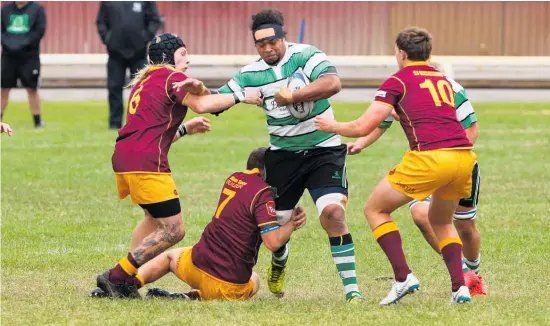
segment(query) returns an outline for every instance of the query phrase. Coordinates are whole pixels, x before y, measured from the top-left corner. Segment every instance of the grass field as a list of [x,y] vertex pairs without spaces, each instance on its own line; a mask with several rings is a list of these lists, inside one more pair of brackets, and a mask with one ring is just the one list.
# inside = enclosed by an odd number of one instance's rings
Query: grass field
[[[363,204],[373,187],[407,150],[406,139],[398,126],[392,127],[377,144],[360,155],[348,158],[350,193],[348,220],[356,245],[359,284],[367,299],[364,305],[349,306],[344,301],[341,283],[330,255],[328,240],[316,217],[316,210],[308,196],[301,199],[309,214],[309,224],[292,238],[285,298],[275,299],[267,289],[265,280],[270,254],[262,247],[256,271],[264,277],[258,296],[248,302],[209,302],[101,300],[88,298],[87,293],[95,284],[95,277],[127,253],[132,231],[142,216],[139,208],[117,198],[111,159],[116,132],[107,130],[107,106],[102,102],[62,103],[44,103],[45,130],[35,130],[26,104],[10,103],[5,119],[14,129],[14,136],[1,135],[2,234],[2,325],[50,324],[65,325],[102,324],[135,325],[190,324],[213,325],[277,325],[306,324],[342,325],[361,324],[392,325],[426,324],[443,325],[510,325],[550,323],[549,283],[550,251],[550,104],[494,103],[476,105],[481,131],[477,151],[482,173],[479,218],[479,226],[482,233],[482,272],[488,286],[489,296],[475,297],[472,305],[450,306],[450,281],[443,262],[424,241],[404,207],[394,214],[400,227],[408,260],[421,283],[421,291],[395,306],[382,308],[377,305],[390,288],[391,267],[370,232],[362,213]],[[216,118],[211,116],[213,131],[206,135],[188,137],[171,147],[170,160],[184,210],[187,233],[180,246],[194,245],[213,213],[224,178],[235,170],[242,170],[249,151],[268,142],[263,113],[251,107],[240,106]],[[338,119],[348,120],[359,116],[366,105],[335,103]],[[186,290],[186,286],[171,275],[155,284],[175,290]]]

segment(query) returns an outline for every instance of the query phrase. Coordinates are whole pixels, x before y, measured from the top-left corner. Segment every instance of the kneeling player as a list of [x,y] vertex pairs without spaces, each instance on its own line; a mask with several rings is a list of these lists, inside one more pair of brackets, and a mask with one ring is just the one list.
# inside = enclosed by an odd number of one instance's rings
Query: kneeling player
[[[171,272],[196,290],[187,295],[181,293],[175,296],[199,298],[204,300],[215,299],[244,300],[251,297],[259,290],[259,276],[251,271],[257,260],[259,247],[263,241],[268,249],[275,252],[288,241],[293,231],[302,227],[306,223],[305,211],[300,207],[295,209],[290,223],[280,227],[277,220],[272,189],[263,180],[264,157],[266,148],[260,148],[253,151],[248,158],[247,171],[234,173],[226,180],[220,196],[219,203],[212,220],[206,227],[198,243],[191,247],[174,249],[159,255],[139,268],[135,281],[128,284],[139,284],[122,292],[130,293],[130,297],[138,297],[137,288],[155,281]],[[169,292],[163,290],[155,289],[148,292],[148,296],[170,296]]]

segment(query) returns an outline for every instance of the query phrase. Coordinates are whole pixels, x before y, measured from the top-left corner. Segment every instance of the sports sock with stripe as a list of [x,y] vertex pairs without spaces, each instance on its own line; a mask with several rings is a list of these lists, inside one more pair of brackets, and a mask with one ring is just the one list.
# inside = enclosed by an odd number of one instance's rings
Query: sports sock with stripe
[[479,254],[478,257],[478,258],[472,261],[464,257],[463,258],[462,263],[463,261],[463,266],[465,266],[470,270],[474,271],[476,275],[480,273],[480,267],[481,259]]
[[355,249],[351,234],[350,233],[341,236],[329,237],[332,256],[343,283],[346,299],[350,299],[355,296],[361,296],[361,294],[358,287],[356,271]]
[[272,253],[272,264],[281,267],[285,267],[288,259],[289,251],[289,244],[288,242],[280,248],[275,252]]
[[404,282],[407,278],[407,276],[411,271],[407,263],[402,246],[402,241],[397,224],[393,221],[392,221],[382,224],[372,231],[373,235],[388,258],[393,269],[396,282]]
[[109,280],[114,283],[119,283],[123,282],[130,276],[134,276],[137,272],[140,265],[136,262],[131,253],[128,253],[127,257],[122,258],[116,266],[110,270],[109,276]]
[[461,258],[462,252],[462,241],[458,238],[448,238],[442,240],[439,245],[442,255],[447,266],[448,271],[450,275],[452,284],[452,290],[453,292],[457,291],[460,287],[465,285],[464,274],[462,268],[462,262]]

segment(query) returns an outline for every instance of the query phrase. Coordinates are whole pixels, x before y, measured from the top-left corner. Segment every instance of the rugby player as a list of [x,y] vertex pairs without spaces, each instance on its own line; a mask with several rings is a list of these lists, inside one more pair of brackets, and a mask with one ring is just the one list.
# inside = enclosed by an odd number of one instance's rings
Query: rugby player
[[263,180],[264,159],[266,148],[258,148],[251,152],[244,171],[234,173],[225,180],[219,199],[217,208],[210,223],[206,227],[200,239],[193,247],[179,248],[162,253],[139,268],[138,273],[133,277],[136,287],[120,292],[120,297],[132,292],[131,297],[138,297],[137,288],[153,282],[171,272],[195,290],[186,294],[175,294],[159,289],[149,289],[148,297],[166,296],[206,300],[215,299],[244,300],[253,296],[259,290],[259,277],[252,270],[257,261],[258,253],[262,241],[270,251],[276,251],[288,241],[292,233],[306,224],[306,217],[303,208],[299,207],[294,210],[290,222],[280,227],[276,215],[273,190]]
[[364,211],[375,238],[387,256],[393,268],[395,280],[389,293],[379,304],[384,305],[395,303],[407,294],[419,289],[419,283],[406,262],[398,227],[389,214],[414,199],[421,201],[433,194],[428,217],[432,228],[439,242],[439,248],[449,271],[452,285],[451,303],[471,302],[469,290],[465,283],[461,259],[462,243],[451,221],[459,199],[469,197],[472,186],[472,172],[476,159],[470,142],[455,113],[455,100],[452,85],[443,74],[428,64],[432,47],[431,36],[426,30],[415,28],[406,28],[396,36],[395,53],[400,70],[385,81],[377,92],[375,100],[364,114],[356,120],[348,123],[340,123],[329,117],[317,116],[314,124],[321,130],[355,138],[368,135],[395,110],[411,146],[402,160],[374,189],[366,203]]
[[[463,243],[463,269],[466,283],[472,295],[486,295],[486,289],[483,279],[480,274],[480,234],[475,222],[477,215],[477,206],[479,194],[480,180],[479,166],[476,161],[472,175],[472,190],[469,197],[461,199],[453,216],[454,224]],[[470,142],[474,145],[479,135],[478,121],[473,107],[463,87],[455,81],[447,77],[453,88],[457,118],[461,123]],[[429,204],[432,196],[423,201],[412,200],[409,205],[413,219],[427,241],[436,252],[440,253],[437,239],[430,225],[428,218]],[[357,154],[380,138],[391,125],[394,119],[391,115],[370,134],[358,139],[353,143],[348,143],[348,155]]]
[[[320,116],[335,117],[328,98],[341,91],[341,84],[336,69],[325,54],[315,46],[288,42],[285,37],[284,18],[281,12],[267,8],[252,16],[251,32],[256,49],[261,58],[239,70],[228,83],[217,91],[222,94],[228,94],[245,90],[260,90],[264,97],[263,107],[267,122],[270,143],[265,160],[265,180],[275,189],[275,204],[280,225],[285,225],[290,220],[292,213],[306,188],[317,207],[321,225],[327,233],[332,256],[342,281],[346,300],[351,303],[361,302],[362,297],[357,284],[354,243],[346,222],[345,208],[347,203],[348,187],[346,176],[346,145],[341,143],[340,136],[332,132],[317,131],[313,123],[313,117]],[[283,289],[286,275],[285,269],[289,255],[288,243],[273,254],[271,265],[268,270],[268,285],[271,293],[280,294]],[[314,101],[313,110],[306,119],[298,120],[291,115],[286,106],[292,103]],[[286,86],[287,78],[300,68],[312,83],[292,93]]]
[[[110,296],[121,295],[117,289],[125,287],[127,282],[132,282],[139,267],[171,246],[179,242],[184,236],[184,229],[178,193],[171,172],[168,161],[168,152],[178,129],[186,114],[188,107],[197,113],[215,112],[229,107],[239,102],[262,104],[259,92],[251,90],[244,92],[240,91],[232,94],[200,95],[209,93],[201,81],[186,77],[185,72],[189,64],[185,43],[176,35],[167,33],[155,37],[151,42],[148,49],[150,64],[138,72],[129,85],[133,87],[130,94],[126,126],[120,129],[111,163],[116,176],[119,199],[123,199],[130,195],[133,203],[143,208],[145,215],[143,220],[134,231],[130,251],[116,266],[97,277],[97,286]],[[184,87],[178,91],[168,87],[174,82],[184,82]]]

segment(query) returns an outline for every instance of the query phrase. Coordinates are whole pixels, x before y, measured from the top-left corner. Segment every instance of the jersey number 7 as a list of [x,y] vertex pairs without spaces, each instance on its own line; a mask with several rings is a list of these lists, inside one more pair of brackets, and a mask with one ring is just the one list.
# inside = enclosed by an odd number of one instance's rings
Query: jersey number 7
[[216,211],[215,216],[217,218],[219,218],[221,214],[221,213],[230,200],[233,199],[236,194],[236,191],[235,191],[225,188],[224,187],[222,193],[227,196],[219,205]]

